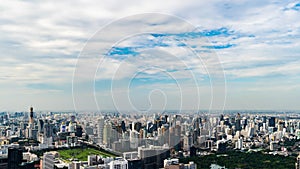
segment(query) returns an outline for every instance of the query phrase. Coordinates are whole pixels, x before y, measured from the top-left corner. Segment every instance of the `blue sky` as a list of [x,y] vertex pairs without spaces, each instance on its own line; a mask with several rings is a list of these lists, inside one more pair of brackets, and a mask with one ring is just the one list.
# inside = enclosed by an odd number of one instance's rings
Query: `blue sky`
[[[77,110],[114,109],[122,110],[175,109],[206,109],[210,108],[212,98],[210,74],[205,71],[216,64],[212,58],[218,57],[224,69],[226,80],[226,100],[225,109],[250,109],[299,110],[300,88],[300,1],[248,1],[240,0],[222,1],[218,0],[204,1],[189,0],[180,2],[155,0],[147,2],[133,0],[123,4],[117,1],[51,1],[20,1],[12,0],[0,4],[0,86],[1,90],[0,111],[25,111],[32,105],[38,110],[74,110],[72,87],[73,75],[80,52],[91,43],[98,31],[112,24],[121,18],[142,13],[159,13],[178,17],[196,28],[191,30],[165,18],[153,18],[149,21],[137,17],[133,22],[123,22],[124,26],[114,26],[107,35],[96,40],[102,42],[95,47],[101,48],[97,62],[104,56],[103,64],[90,68],[96,70],[96,74],[91,70],[82,73],[81,81],[76,86],[75,97],[81,97],[80,103],[75,102]],[[150,31],[154,28],[157,32],[134,35],[115,42],[113,46],[103,47],[119,37],[121,33],[142,24],[146,24]],[[95,96],[96,104],[92,103],[90,95]],[[195,54],[201,56],[204,62],[196,58]],[[95,79],[85,79],[86,74]],[[215,86],[217,90],[223,86]]]

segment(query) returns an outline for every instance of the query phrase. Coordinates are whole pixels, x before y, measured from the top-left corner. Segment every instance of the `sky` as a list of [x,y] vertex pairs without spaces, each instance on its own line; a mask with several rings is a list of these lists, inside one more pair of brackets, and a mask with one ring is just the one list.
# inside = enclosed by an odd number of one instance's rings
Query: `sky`
[[170,0],[162,1],[154,0],[145,2],[134,0],[125,2],[119,1],[91,1],[87,0],[49,1],[31,1],[10,0],[0,4],[0,88],[1,92],[0,111],[28,111],[30,105],[41,111],[82,111],[122,110],[145,111],[217,109],[262,110],[300,110],[300,51],[300,1],[271,1],[219,0],[201,1],[191,0],[174,2]]

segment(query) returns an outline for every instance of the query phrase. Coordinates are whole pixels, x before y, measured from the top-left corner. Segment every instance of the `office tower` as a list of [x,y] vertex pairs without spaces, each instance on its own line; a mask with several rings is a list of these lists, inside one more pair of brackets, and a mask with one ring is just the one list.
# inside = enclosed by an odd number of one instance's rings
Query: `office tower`
[[104,125],[103,130],[103,144],[110,145],[111,141],[112,137],[111,139],[112,133],[112,126],[110,122],[108,122]]
[[44,134],[47,138],[52,137],[53,133],[53,125],[51,124],[47,121],[46,123],[45,121],[44,128]]
[[23,156],[23,152],[21,148],[12,148],[12,147],[8,149],[8,169],[19,169],[19,166],[22,162]]
[[187,151],[189,151],[191,146],[192,146],[193,139],[191,134],[189,133],[191,132],[187,132],[183,139],[183,149]]
[[270,117],[268,125],[270,127],[275,127],[275,117]]
[[71,121],[69,122],[75,123],[75,119],[76,119],[75,115],[72,115],[71,117]]
[[251,126],[248,130],[247,137],[252,137],[254,135],[255,129],[254,131],[254,126]]
[[241,131],[242,127],[241,126],[241,118],[239,112],[237,116],[236,115],[235,124],[235,131]]
[[174,148],[175,144],[175,140],[174,139],[175,135],[175,131],[173,130],[175,130],[173,126],[172,125],[169,129],[169,135],[168,140],[169,138],[168,143],[168,145],[172,148]]
[[142,123],[138,122],[132,123],[134,124],[133,128],[135,128],[133,129],[139,132],[142,126]]
[[226,151],[227,143],[223,140],[218,140],[216,144],[217,144],[217,148],[216,146],[217,150],[217,151],[221,152],[225,152]]
[[42,169],[53,169],[54,167],[54,157],[52,153],[46,152],[46,154],[45,152],[43,156]]
[[75,123],[70,122],[68,126],[68,131],[72,133],[75,132]]
[[139,133],[138,132],[134,130],[130,130],[130,148],[134,149],[138,148],[139,140]]
[[41,133],[43,133],[44,123],[45,122],[41,119],[39,119],[38,122],[38,131],[39,135]]
[[63,121],[60,127],[60,132],[67,132],[66,128],[67,130],[67,128],[64,122]]
[[98,119],[98,130],[99,144],[103,144],[103,133],[104,125],[104,121],[103,117],[102,117]]
[[147,124],[146,129],[147,127],[147,132],[150,133],[154,132],[153,131],[153,123],[150,121],[148,121]]
[[197,148],[195,146],[191,146],[193,147],[190,147],[190,157],[195,157],[197,154]]
[[267,119],[266,116],[262,116],[262,122],[265,123],[266,123],[267,120],[265,119]]
[[85,128],[85,133],[88,135],[93,135],[94,133],[94,129],[92,127],[88,126]]
[[38,138],[38,130],[36,129],[29,129],[29,138],[31,138],[37,140]]
[[141,160],[142,158],[142,167],[143,169],[147,169],[162,168],[163,166],[163,160],[169,158],[170,156],[170,151],[168,146],[152,146],[152,145],[148,148],[142,147],[138,147],[138,156]]
[[126,125],[124,121],[122,121],[121,124],[122,131],[125,132],[126,130]]
[[33,114],[33,107],[30,107],[30,116],[29,123],[33,124],[34,123]]
[[76,125],[76,129],[75,136],[80,137],[82,137],[83,129],[81,126],[82,125]]

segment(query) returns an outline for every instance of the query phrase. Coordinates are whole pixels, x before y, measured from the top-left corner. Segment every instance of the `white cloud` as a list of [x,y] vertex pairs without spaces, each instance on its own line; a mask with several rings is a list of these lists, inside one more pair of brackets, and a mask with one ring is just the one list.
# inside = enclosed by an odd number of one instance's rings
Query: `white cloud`
[[[299,74],[300,17],[299,11],[291,9],[296,5],[294,1],[275,2],[271,1],[222,1],[218,0],[210,1],[200,1],[193,0],[182,2],[166,1],[162,2],[157,0],[145,2],[135,0],[121,4],[117,1],[83,1],[79,0],[73,1],[27,1],[11,0],[0,4],[0,36],[4,39],[0,39],[0,79],[2,88],[18,88],[21,93],[30,90],[26,86],[32,83],[42,83],[60,85],[71,84],[76,61],[78,55],[87,40],[98,30],[110,22],[125,16],[147,12],[154,12],[165,13],[178,16],[197,26],[201,30],[207,30],[225,27],[233,31],[233,35],[221,37],[217,36],[208,38],[212,43],[203,42],[201,38],[189,39],[186,43],[190,45],[196,45],[195,50],[203,50],[200,45],[221,45],[232,44],[236,46],[226,49],[215,50],[219,56],[229,80],[241,78],[281,75],[296,81],[300,79],[292,79]],[[211,54],[201,53],[202,61],[187,53],[181,48],[176,47],[176,42],[171,39],[165,43],[171,46],[162,48],[158,46],[155,50],[163,50],[177,57],[163,57],[160,53],[156,53],[157,57],[140,60],[128,60],[123,62],[109,58],[103,62],[95,79],[106,79],[114,76],[115,71],[119,69],[118,73],[115,77],[119,79],[130,77],[140,69],[146,65],[150,67],[155,66],[171,70],[176,69],[180,70],[171,73],[177,78],[191,77],[190,71],[182,68],[187,67],[191,68],[200,82],[207,74],[205,68],[212,71],[218,62],[217,57],[211,57]],[[105,35],[95,38],[102,41],[89,42],[90,52],[105,51],[111,48],[111,43],[126,33],[136,33],[131,28],[137,25],[149,25],[149,23],[158,23],[150,28],[146,27],[143,31],[157,30],[165,33],[190,31],[189,24],[181,25],[175,20],[170,21],[163,17],[154,17],[147,21],[142,20],[142,24],[138,19],[126,22],[120,22],[119,26],[114,27]],[[86,62],[84,71],[78,76],[83,79],[94,78],[95,71],[103,53],[98,53]],[[132,41],[132,37],[116,46],[123,46],[138,45]],[[142,43],[145,36],[139,36],[136,41]],[[157,74],[157,70],[147,70],[150,75]],[[4,99],[0,102],[7,103]],[[49,89],[50,92],[57,89]]]

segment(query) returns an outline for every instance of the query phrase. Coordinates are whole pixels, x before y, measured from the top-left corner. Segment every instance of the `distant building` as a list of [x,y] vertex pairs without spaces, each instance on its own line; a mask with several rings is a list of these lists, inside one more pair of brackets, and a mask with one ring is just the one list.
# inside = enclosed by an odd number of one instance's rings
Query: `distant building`
[[241,149],[243,148],[243,140],[244,139],[240,138],[236,141],[235,145],[236,143],[235,148],[240,150]]
[[187,151],[189,151],[191,146],[192,146],[193,139],[192,136],[188,131],[185,136],[183,138],[183,149]]
[[218,140],[216,144],[217,144],[217,151],[221,152],[225,152],[226,150],[227,145],[226,141],[222,140]]
[[275,117],[270,117],[269,121],[267,122],[269,122],[268,125],[270,127],[275,127]]
[[[103,144],[103,135],[104,123],[104,119],[101,117],[102,118],[98,119],[98,130],[99,144]],[[90,131],[89,130],[88,134],[92,133]]]
[[81,125],[76,125],[76,129],[75,136],[80,137],[82,137],[83,131],[83,129]]

